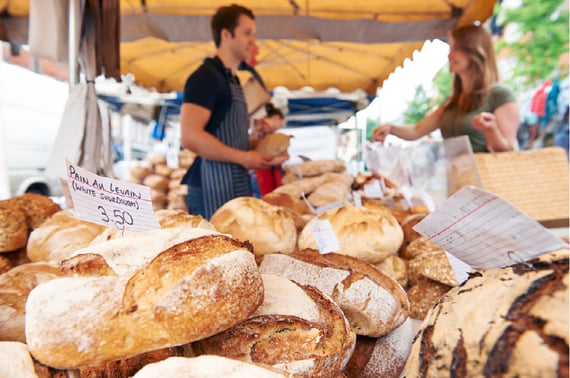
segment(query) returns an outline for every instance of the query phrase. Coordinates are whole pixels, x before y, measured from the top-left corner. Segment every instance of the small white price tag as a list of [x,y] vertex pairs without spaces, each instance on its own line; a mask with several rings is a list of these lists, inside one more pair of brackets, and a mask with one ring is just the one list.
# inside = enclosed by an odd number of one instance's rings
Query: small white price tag
[[318,249],[321,254],[327,254],[333,252],[338,252],[340,248],[339,242],[333,229],[331,224],[329,220],[325,220],[313,219],[313,232],[317,245]]
[[336,201],[323,206],[319,207],[315,209],[315,214],[318,215],[319,215],[325,212],[330,209],[334,208],[341,207],[343,206],[343,202],[339,201]]
[[354,191],[352,192],[353,198],[354,206],[358,207],[362,207],[362,198],[360,193],[356,191]]
[[80,167],[74,165],[67,161],[67,182],[76,215],[82,219],[106,226],[115,227],[122,230],[142,231],[161,228],[153,211],[149,187],[125,182],[96,175]]
[[380,180],[376,179],[373,179],[364,185],[364,193],[365,197],[370,198],[383,198],[384,196]]

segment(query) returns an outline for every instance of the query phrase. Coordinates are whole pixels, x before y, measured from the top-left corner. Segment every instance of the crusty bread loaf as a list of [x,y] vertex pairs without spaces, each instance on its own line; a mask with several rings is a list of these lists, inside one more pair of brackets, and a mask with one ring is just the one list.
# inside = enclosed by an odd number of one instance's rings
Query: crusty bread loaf
[[355,340],[355,336],[340,308],[316,288],[297,284],[284,277],[263,274],[265,297],[262,305],[249,319],[214,336],[194,343],[193,348],[197,354],[214,354],[249,362],[266,364],[300,377],[329,377],[342,370],[351,356]]
[[569,333],[568,248],[528,262],[514,265],[510,267],[475,272],[462,286],[451,289],[428,313],[413,344],[405,369],[405,376],[413,377],[569,377]]
[[42,262],[37,262],[18,266],[5,273],[0,275],[0,341],[14,341],[25,342],[25,305],[29,292],[35,287],[44,282],[63,276],[63,274],[57,266]]
[[409,261],[408,268],[409,280],[412,284],[423,278],[427,278],[445,285],[453,287],[458,285],[458,281],[445,252],[446,251],[440,250],[420,254]]
[[277,370],[220,356],[210,355],[203,355],[203,356],[187,358],[185,357],[172,357],[165,360],[147,365],[132,377],[135,378],[154,378],[159,377],[182,378],[212,378],[216,377],[233,378],[283,378],[287,376]]
[[58,278],[38,286],[31,291],[26,304],[26,338],[30,352],[39,361],[49,366],[69,369],[95,365],[108,361],[131,357],[144,352],[187,343],[213,335],[244,320],[260,306],[263,300],[263,284],[252,252],[239,242],[224,235],[208,235],[180,243],[160,253],[151,261],[130,275],[75,277]]
[[322,255],[313,251],[303,251],[292,255],[272,254],[264,256],[259,268],[262,273],[280,275],[299,283],[316,287],[340,306],[355,332],[359,334],[377,337],[388,333],[402,324],[408,316],[409,306],[405,291],[396,281],[369,264],[354,258],[333,253]]
[[60,206],[54,202],[48,197],[43,195],[32,193],[26,193],[6,200],[6,201],[15,205],[25,212],[29,229],[32,230],[40,226],[43,222],[54,214],[62,210]]
[[401,326],[384,336],[377,338],[373,338],[359,335],[356,342],[355,350],[345,370],[347,378],[396,378],[400,377],[410,351],[414,335],[411,319],[408,318]]
[[337,173],[346,171],[346,165],[342,162],[338,160],[315,160],[311,161],[306,161],[301,163],[294,166],[285,168],[286,173],[294,175],[300,178],[321,175],[328,172],[337,172]]
[[394,279],[404,288],[406,288],[408,284],[408,268],[405,260],[395,255],[393,255],[388,257],[380,263],[374,264],[374,266]]
[[200,228],[175,227],[171,228],[151,230],[143,232],[130,232],[121,237],[116,237],[104,242],[93,244],[76,251],[68,258],[61,262],[61,269],[68,274],[87,275],[130,275],[153,260],[159,253],[179,243],[204,236],[218,234],[218,232]]
[[297,232],[295,221],[291,215],[278,206],[274,206],[254,197],[239,197],[225,203],[211,216],[210,223],[220,232],[229,234],[241,241],[248,241],[254,245],[254,252],[257,256],[275,252],[290,253],[294,251],[297,241]]
[[25,344],[21,342],[9,341],[0,341],[0,377],[7,378],[17,377],[18,378],[39,378],[35,371],[33,360]]
[[264,201],[270,204],[287,208],[300,214],[309,214],[311,213],[308,206],[301,198],[292,196],[291,194],[279,192],[280,191],[273,191],[268,193],[261,198]]
[[25,212],[17,207],[17,206],[6,201],[0,201],[0,224],[2,225],[0,228],[0,253],[14,251],[25,246],[28,236],[28,227]]
[[328,220],[332,227],[338,240],[340,248],[336,253],[352,256],[373,264],[381,262],[389,256],[396,254],[402,243],[403,235],[401,227],[391,214],[372,211],[365,208],[347,205],[343,207],[330,209],[316,217],[307,224],[299,236],[298,243],[299,249],[318,249],[317,242],[314,234],[313,227],[315,220]]
[[98,235],[106,228],[100,225],[82,220],[74,216],[71,209],[67,209],[56,213],[30,233],[27,246],[27,253],[31,261],[49,261],[58,262],[68,257],[75,251],[86,246]]
[[286,134],[280,133],[271,133],[264,136],[264,138],[259,141],[255,147],[256,150],[271,156],[276,156],[281,154],[287,152],[290,142],[291,136]]
[[409,286],[406,291],[410,305],[410,317],[417,319],[423,320],[429,311],[451,288],[451,287],[429,279],[422,278]]

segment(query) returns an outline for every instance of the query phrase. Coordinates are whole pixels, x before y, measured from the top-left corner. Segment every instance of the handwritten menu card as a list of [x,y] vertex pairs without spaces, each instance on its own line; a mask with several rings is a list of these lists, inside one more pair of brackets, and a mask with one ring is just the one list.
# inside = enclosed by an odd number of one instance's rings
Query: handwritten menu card
[[[568,247],[564,241],[554,235],[535,220],[520,211],[508,202],[489,192],[477,187],[466,186],[454,194],[438,208],[415,226],[415,230],[432,241],[464,263],[475,268],[487,269],[507,266],[526,261],[534,258],[544,253]],[[464,265],[459,268],[454,265],[454,269],[467,269]]]
[[101,225],[114,227],[123,230],[141,231],[160,228],[152,207],[150,188],[142,185],[134,184],[96,175],[83,168],[74,165],[67,161],[67,183],[75,212],[78,217]]

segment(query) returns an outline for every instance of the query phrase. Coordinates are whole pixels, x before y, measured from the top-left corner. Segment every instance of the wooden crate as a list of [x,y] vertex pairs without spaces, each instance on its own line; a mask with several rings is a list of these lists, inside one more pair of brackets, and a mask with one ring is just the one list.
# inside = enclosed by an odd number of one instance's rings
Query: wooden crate
[[542,149],[497,153],[476,153],[474,156],[481,184],[487,190],[510,202],[520,210],[547,227],[569,227],[569,163],[565,150],[559,147],[548,147]]

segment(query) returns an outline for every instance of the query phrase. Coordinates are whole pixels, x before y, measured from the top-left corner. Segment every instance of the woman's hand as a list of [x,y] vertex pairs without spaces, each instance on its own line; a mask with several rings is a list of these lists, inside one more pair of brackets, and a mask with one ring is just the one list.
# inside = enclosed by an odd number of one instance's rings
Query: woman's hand
[[387,136],[391,134],[391,131],[392,125],[386,124],[387,125],[382,125],[376,128],[373,132],[373,134],[371,140],[374,141],[378,141],[384,143],[385,140]]
[[497,121],[496,117],[493,113],[487,112],[481,112],[473,117],[472,124],[473,128],[484,132],[486,131],[490,131],[497,127]]

